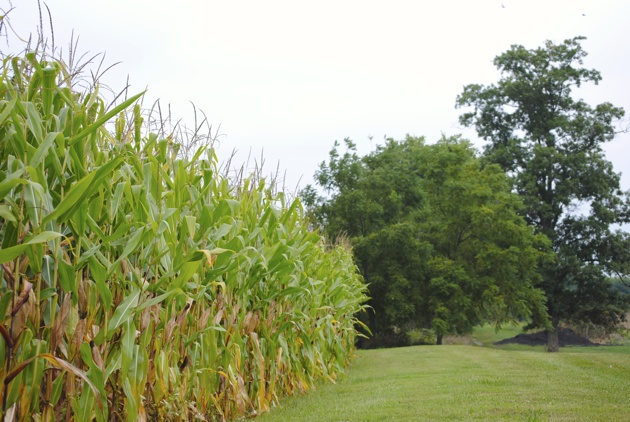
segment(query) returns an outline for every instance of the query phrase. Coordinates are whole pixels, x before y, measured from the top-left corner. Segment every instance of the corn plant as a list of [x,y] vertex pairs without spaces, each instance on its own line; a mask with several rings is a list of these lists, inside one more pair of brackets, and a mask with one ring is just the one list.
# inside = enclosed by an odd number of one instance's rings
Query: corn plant
[[[299,200],[288,201],[259,178],[246,178],[236,185],[219,173],[214,149],[201,146],[190,159],[177,156],[177,140],[145,132],[137,94],[109,110],[96,89],[82,93],[73,90],[63,61],[41,61],[33,51],[22,57],[5,58],[0,76],[0,273],[2,278],[0,304],[0,392],[4,420],[226,420],[267,411],[283,396],[306,391],[319,379],[335,380],[349,361],[357,334],[356,314],[364,308],[366,288],[353,265],[351,251],[342,244],[330,245],[319,234],[309,231]],[[114,120],[112,131],[104,125]]]

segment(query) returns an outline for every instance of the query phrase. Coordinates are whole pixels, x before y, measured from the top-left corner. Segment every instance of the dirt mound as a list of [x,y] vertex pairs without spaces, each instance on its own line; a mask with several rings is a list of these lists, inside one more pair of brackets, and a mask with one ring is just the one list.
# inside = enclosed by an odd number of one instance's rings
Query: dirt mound
[[[508,344],[517,344],[535,346],[547,344],[547,340],[548,334],[546,330],[529,334],[518,334],[517,336],[499,341],[494,343],[495,345]],[[579,335],[569,328],[558,328],[559,345],[562,347],[567,346],[596,346],[599,344],[591,342],[589,339]]]

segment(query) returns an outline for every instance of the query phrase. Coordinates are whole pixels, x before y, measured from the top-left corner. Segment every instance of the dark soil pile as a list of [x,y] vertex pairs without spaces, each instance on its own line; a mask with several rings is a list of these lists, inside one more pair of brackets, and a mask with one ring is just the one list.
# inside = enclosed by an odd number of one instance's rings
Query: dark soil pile
[[[495,345],[508,344],[517,344],[535,346],[548,344],[547,343],[548,334],[546,330],[529,334],[518,334],[517,336],[499,341],[494,343]],[[596,346],[599,344],[591,342],[589,339],[579,335],[569,328],[558,328],[559,345],[562,347],[567,346]]]

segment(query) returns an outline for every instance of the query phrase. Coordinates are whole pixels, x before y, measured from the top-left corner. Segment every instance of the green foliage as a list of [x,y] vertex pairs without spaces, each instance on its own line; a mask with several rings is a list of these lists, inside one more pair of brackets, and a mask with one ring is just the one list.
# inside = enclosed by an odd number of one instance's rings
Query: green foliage
[[[611,163],[606,160],[601,146],[615,137],[614,122],[625,114],[623,110],[608,103],[591,106],[572,97],[572,89],[588,82],[596,83],[602,79],[598,71],[580,67],[586,54],[579,43],[585,38],[577,37],[556,45],[548,40],[544,47],[531,50],[516,45],[506,52],[496,57],[494,61],[502,76],[498,83],[487,86],[469,84],[457,99],[458,107],[473,107],[459,118],[462,124],[475,127],[480,137],[486,140],[485,160],[498,164],[512,176],[513,188],[521,197],[525,206],[523,213],[528,222],[551,240],[556,259],[544,267],[542,287],[547,297],[547,307],[555,328],[562,321],[587,321],[608,326],[618,324],[629,303],[607,284],[605,274],[628,274],[630,238],[626,232],[612,230],[613,224],[630,222],[630,202],[627,194],[620,191],[619,184],[620,175],[614,172]],[[543,326],[545,321],[536,320],[534,325]]]
[[[178,145],[154,134],[142,135],[139,108],[130,109],[138,95],[109,110],[96,92],[77,93],[69,85],[65,64],[57,61],[39,62],[34,53],[3,60],[0,78],[0,270],[1,276],[0,317],[0,368],[2,411],[16,420],[159,420],[225,419],[264,412],[283,395],[308,390],[317,379],[335,379],[349,361],[357,335],[355,314],[364,307],[366,288],[353,263],[351,252],[344,244],[328,245],[324,238],[308,230],[300,202],[287,203],[282,193],[275,193],[261,180],[245,179],[237,187],[219,175],[214,150],[199,149],[192,160],[177,158]],[[115,134],[102,126],[115,116]]]
[[409,338],[410,345],[430,345],[435,344],[436,340],[435,334],[433,330],[424,328],[416,328],[411,330],[407,333]]
[[311,186],[305,191],[306,201],[318,223],[331,237],[345,232],[352,240],[356,262],[369,286],[373,311],[368,322],[377,343],[390,344],[396,339],[395,332],[414,326],[434,329],[439,343],[446,333],[468,334],[475,325],[488,321],[498,324],[531,316],[532,309],[544,315],[543,296],[535,286],[539,278],[536,269],[547,247],[546,238],[534,234],[517,212],[522,206],[517,196],[509,192],[509,182],[498,165],[482,165],[469,143],[457,137],[442,139],[434,145],[426,145],[423,138],[408,137],[403,141],[390,140],[371,154],[359,159],[352,142],[346,140],[347,153],[339,155],[337,142],[330,154],[330,161],[321,165],[316,177],[318,182],[331,196],[327,198],[318,197]]

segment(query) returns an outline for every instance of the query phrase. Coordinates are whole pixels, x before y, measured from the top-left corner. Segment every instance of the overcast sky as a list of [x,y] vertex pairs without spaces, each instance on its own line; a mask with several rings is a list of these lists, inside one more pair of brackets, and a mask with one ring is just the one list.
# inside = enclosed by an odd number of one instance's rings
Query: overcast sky
[[[460,133],[479,144],[473,132],[459,127],[455,99],[466,83],[493,83],[500,77],[491,60],[515,43],[534,49],[548,39],[558,42],[579,35],[589,37],[582,45],[589,54],[584,65],[602,72],[603,80],[598,86],[578,90],[575,94],[593,104],[609,101],[630,111],[630,2],[622,0],[574,0],[348,1],[305,1],[123,0],[92,1],[48,0],[57,45],[67,45],[72,30],[80,36],[79,51],[106,52],[106,63],[121,62],[106,77],[107,84],[121,89],[129,75],[132,94],[148,87],[145,105],[158,99],[172,105],[175,116],[190,116],[190,101],[205,112],[214,129],[220,127],[219,158],[224,159],[236,148],[243,159],[250,150],[256,156],[264,155],[269,173],[278,166],[286,175],[287,190],[310,183],[319,163],[326,159],[334,141],[349,137],[357,143],[361,154],[371,151],[385,136],[400,139],[406,134],[425,135],[429,141]],[[39,20],[36,0],[13,0],[12,26],[23,37],[36,30]],[[605,148],[617,171],[623,172],[622,188],[630,190],[630,135],[621,135]],[[5,8],[9,1],[0,0]]]

